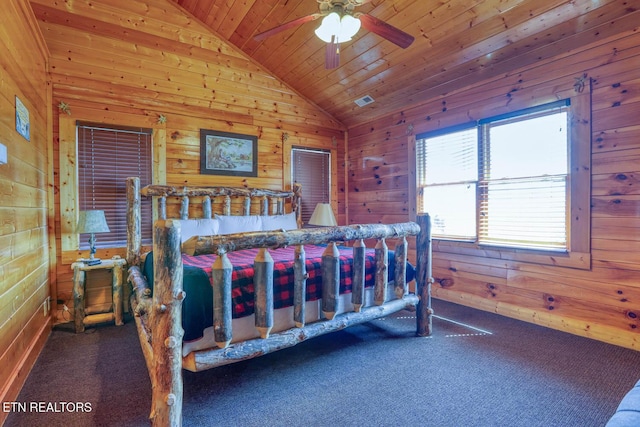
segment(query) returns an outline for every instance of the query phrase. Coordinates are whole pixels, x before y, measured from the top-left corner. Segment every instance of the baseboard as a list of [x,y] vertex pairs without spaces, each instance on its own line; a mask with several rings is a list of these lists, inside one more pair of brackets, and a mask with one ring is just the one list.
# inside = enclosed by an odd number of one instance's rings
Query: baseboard
[[[16,400],[22,388],[38,357],[42,351],[52,330],[52,318],[49,316],[38,328],[37,332],[25,350],[22,357],[14,368],[12,374],[4,388],[0,392],[0,402],[11,402]],[[37,310],[29,321],[27,325],[34,323],[42,318],[41,310]],[[0,409],[0,426],[3,426],[9,413]]]

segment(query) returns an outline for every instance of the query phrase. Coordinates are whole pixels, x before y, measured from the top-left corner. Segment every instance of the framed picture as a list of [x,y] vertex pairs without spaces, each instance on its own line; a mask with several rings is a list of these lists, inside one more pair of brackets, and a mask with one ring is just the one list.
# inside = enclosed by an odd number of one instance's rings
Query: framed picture
[[257,137],[248,135],[239,134],[201,129],[200,134],[201,174],[225,175],[257,177]]
[[16,129],[20,135],[21,135],[28,141],[30,141],[30,116],[28,108],[24,104],[16,95],[15,99],[16,115]]

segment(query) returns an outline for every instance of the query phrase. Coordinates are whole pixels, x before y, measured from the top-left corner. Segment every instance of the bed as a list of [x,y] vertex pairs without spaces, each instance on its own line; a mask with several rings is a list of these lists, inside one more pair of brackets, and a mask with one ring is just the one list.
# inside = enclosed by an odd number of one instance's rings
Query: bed
[[[127,248],[128,280],[131,285],[130,309],[133,313],[152,385],[152,405],[150,418],[154,426],[180,426],[182,415],[182,368],[196,372],[252,358],[286,348],[320,335],[386,316],[404,309],[416,311],[416,335],[431,335],[431,254],[430,221],[428,215],[420,215],[415,222],[303,228],[300,219],[301,188],[295,184],[291,191],[221,187],[179,188],[158,185],[141,188],[137,177],[127,178]],[[141,202],[143,197],[152,198],[157,217],[153,227],[152,251],[145,253],[141,235]],[[416,236],[416,269],[407,260],[408,236]],[[387,238],[397,243],[391,251],[387,246]],[[409,283],[415,279],[415,292],[409,292]],[[365,242],[376,242],[367,249]]]

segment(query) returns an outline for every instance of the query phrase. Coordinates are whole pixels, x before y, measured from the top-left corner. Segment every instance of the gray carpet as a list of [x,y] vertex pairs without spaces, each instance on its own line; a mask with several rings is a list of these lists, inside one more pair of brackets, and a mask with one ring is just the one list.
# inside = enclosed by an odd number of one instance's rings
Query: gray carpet
[[[614,411],[619,401],[640,377],[640,353],[445,302],[435,300],[434,335],[426,338],[414,337],[414,314],[406,312],[311,340],[292,348],[251,360],[198,373],[184,372],[184,426],[397,426],[402,425],[445,426],[603,426]],[[18,402],[81,402],[90,404],[91,412],[11,412],[5,426],[146,426],[150,404],[150,383],[133,323],[129,321],[124,327],[102,326],[76,336],[69,327],[57,327],[51,336],[19,397]]]

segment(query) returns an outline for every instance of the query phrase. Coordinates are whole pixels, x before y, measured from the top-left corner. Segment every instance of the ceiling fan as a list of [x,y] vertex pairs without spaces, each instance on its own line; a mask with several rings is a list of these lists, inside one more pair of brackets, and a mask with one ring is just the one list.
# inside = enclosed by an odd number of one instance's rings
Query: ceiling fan
[[403,48],[407,48],[414,40],[413,36],[371,15],[354,11],[355,7],[365,4],[372,0],[317,0],[319,4],[319,12],[290,21],[254,36],[255,40],[260,41],[281,32],[323,17],[321,26],[314,31],[320,39],[327,43],[325,57],[325,67],[329,69],[336,68],[339,64],[340,43],[349,41],[358,31],[361,25],[367,30]]

